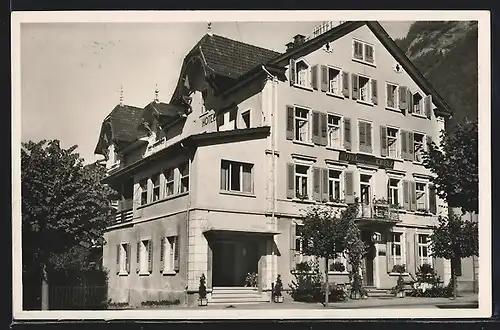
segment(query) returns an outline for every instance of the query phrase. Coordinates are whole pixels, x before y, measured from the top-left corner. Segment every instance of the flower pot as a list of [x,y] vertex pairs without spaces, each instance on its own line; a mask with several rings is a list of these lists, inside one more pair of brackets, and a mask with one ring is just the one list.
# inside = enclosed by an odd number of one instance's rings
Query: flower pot
[[274,302],[277,303],[283,303],[284,299],[285,298],[281,295],[277,296],[274,296]]
[[207,298],[199,298],[198,301],[198,305],[201,306],[207,306],[208,302]]
[[400,298],[404,298],[405,296],[405,292],[404,291],[400,291],[397,293],[397,297]]

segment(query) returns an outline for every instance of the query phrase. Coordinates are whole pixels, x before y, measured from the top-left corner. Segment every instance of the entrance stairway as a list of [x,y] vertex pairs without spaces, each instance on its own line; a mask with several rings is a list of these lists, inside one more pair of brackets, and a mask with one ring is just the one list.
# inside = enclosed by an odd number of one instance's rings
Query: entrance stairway
[[390,289],[378,289],[375,287],[365,287],[366,291],[367,289],[368,297],[386,298],[393,297],[394,297],[394,294],[392,294]]
[[267,295],[260,292],[256,288],[242,287],[214,287],[211,296],[208,301],[208,304],[212,305],[216,305],[218,304],[223,305],[246,304],[261,303],[270,301]]

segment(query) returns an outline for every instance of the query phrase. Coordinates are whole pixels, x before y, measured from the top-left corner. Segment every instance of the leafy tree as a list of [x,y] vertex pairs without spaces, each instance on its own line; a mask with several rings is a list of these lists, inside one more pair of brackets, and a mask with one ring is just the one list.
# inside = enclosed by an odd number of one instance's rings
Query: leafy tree
[[51,270],[63,267],[69,264],[60,255],[70,255],[74,252],[75,246],[82,244],[91,246],[97,243],[102,243],[102,233],[114,215],[114,211],[109,201],[116,196],[116,192],[100,182],[105,174],[105,168],[97,164],[84,165],[83,160],[75,151],[78,146],[73,146],[67,149],[61,148],[58,140],[43,140],[37,143],[31,141],[22,144],[21,153],[22,232],[23,244],[23,269],[27,272],[38,272],[42,280],[42,309],[48,309],[48,274]]
[[454,214],[449,217],[440,217],[438,226],[434,226],[433,231],[430,237],[430,245],[433,256],[451,260],[452,276],[453,297],[457,298],[456,267],[456,261],[462,258],[467,258],[473,256],[478,256],[479,245],[478,238],[478,223],[473,221],[466,220],[462,220],[459,215]]
[[355,256],[358,252],[358,248],[362,242],[360,238],[360,232],[354,220],[357,210],[357,205],[350,206],[345,210],[339,214],[336,209],[326,205],[315,205],[306,210],[303,222],[304,223],[302,237],[303,243],[303,254],[324,258],[325,266],[325,276],[326,282],[325,289],[325,307],[328,306],[329,289],[328,278],[328,260],[336,258],[347,250],[348,259],[352,253],[351,260],[356,262],[357,258],[361,259],[363,257]]

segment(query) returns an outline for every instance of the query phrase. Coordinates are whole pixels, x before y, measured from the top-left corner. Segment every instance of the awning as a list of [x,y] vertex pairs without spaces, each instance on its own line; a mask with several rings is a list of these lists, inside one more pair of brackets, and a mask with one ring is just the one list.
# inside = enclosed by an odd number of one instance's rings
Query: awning
[[210,236],[210,235],[225,236],[272,236],[281,234],[281,232],[277,231],[262,229],[239,229],[217,228],[204,229],[203,234]]

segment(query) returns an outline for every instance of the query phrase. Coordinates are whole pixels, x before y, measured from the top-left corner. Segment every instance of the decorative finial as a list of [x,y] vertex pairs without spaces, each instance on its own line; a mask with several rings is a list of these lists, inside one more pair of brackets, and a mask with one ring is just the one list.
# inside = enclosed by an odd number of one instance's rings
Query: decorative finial
[[155,88],[155,102],[159,102],[159,96],[158,98],[159,92],[158,86],[156,83]]
[[211,34],[211,27],[212,23],[210,22],[208,22],[207,27],[207,33],[210,34]]
[[120,106],[123,106],[123,85],[121,85],[120,88]]

